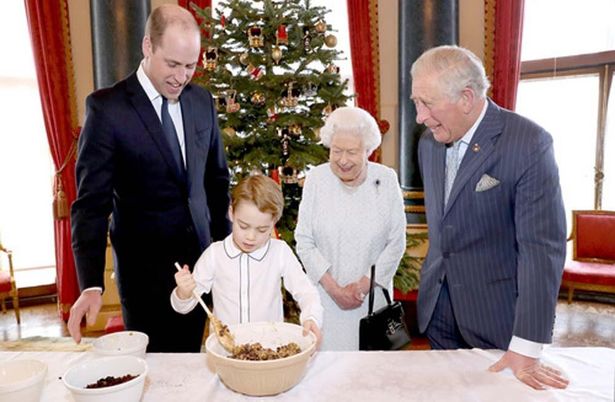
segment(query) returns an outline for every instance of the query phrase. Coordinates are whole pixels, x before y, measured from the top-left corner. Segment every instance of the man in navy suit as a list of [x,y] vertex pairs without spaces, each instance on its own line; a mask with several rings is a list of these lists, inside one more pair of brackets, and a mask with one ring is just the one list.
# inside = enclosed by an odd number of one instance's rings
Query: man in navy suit
[[419,143],[419,162],[423,178],[429,238],[429,250],[422,268],[418,300],[419,329],[426,334],[433,349],[481,348],[505,350],[504,356],[489,369],[496,372],[509,367],[521,381],[537,389],[547,386],[565,388],[568,382],[559,372],[539,363],[542,345],[551,342],[557,297],[565,258],[566,234],[565,215],[551,136],[542,128],[525,118],[499,107],[485,96],[489,85],[482,62],[468,50],[454,46],[442,46],[426,51],[412,66],[412,98],[417,110],[417,122],[428,126]]
[[188,11],[176,5],[164,5],[154,10],[148,19],[142,45],[144,57],[137,71],[113,86],[95,92],[88,97],[85,123],[80,138],[76,169],[78,194],[72,209],[72,238],[81,294],[71,309],[68,328],[76,342],[81,340],[80,324],[85,315],[89,324],[94,322],[102,304],[103,274],[110,216],[110,235],[124,322],[127,329],[143,331],[149,335],[149,352],[199,352],[201,347],[205,318],[204,313],[196,309],[188,315],[176,314],[170,304],[170,295],[174,287],[175,262],[193,267],[202,251],[214,240],[222,240],[230,231],[230,223],[227,219],[229,175],[212,96],[202,88],[189,84],[199,61],[200,33],[197,23]]

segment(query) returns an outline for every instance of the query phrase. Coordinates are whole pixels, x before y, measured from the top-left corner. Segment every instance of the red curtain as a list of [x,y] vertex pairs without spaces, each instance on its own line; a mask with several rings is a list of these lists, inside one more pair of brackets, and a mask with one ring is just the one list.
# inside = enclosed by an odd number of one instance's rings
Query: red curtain
[[211,7],[211,0],[178,0],[178,5],[187,9],[193,14],[199,23],[201,22],[199,16],[197,15],[191,5],[195,5],[202,9],[206,8],[207,7]]
[[34,55],[34,59],[46,130],[50,149],[56,172],[54,187],[54,225],[57,278],[58,303],[61,316],[67,320],[70,307],[79,295],[79,291],[71,245],[70,222],[68,210],[76,195],[76,188],[74,167],[76,139],[79,132],[77,117],[69,29],[67,0],[25,0],[26,11]]
[[511,110],[515,109],[517,89],[520,75],[520,57],[522,40],[524,0],[485,0],[485,63],[489,77],[492,83],[491,96],[494,101],[501,106]]
[[[382,135],[389,129],[389,122],[380,120],[380,86],[378,20],[377,0],[347,0],[347,7],[350,37],[351,56],[356,98],[355,105],[368,111],[375,118],[379,125]],[[370,160],[380,161],[380,148],[370,156]]]

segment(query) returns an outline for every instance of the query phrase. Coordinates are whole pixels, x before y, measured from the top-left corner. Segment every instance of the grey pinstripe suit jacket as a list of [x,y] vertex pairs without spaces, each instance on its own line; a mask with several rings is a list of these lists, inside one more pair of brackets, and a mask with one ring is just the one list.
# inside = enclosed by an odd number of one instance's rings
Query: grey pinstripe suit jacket
[[[445,160],[445,146],[435,141],[431,132],[424,133],[419,143],[419,161],[424,183],[427,220],[429,228],[429,250],[422,269],[418,301],[419,330],[424,331],[430,321],[445,275],[448,282],[455,317],[465,341],[474,347],[507,349],[512,335],[536,342],[549,343],[552,335],[556,301],[565,258],[566,232],[565,215],[551,137],[545,130],[529,120],[502,108],[489,100],[488,108],[463,158],[446,207],[443,203]],[[476,191],[476,187],[484,173],[498,180],[499,184],[485,191]]]

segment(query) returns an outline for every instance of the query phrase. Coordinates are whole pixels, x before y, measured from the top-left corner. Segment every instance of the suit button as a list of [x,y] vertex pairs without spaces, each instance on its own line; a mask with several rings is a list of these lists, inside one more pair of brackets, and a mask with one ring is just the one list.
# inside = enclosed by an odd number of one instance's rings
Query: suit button
[[450,256],[449,252],[443,252],[443,258],[447,259],[448,257],[449,259],[449,254]]

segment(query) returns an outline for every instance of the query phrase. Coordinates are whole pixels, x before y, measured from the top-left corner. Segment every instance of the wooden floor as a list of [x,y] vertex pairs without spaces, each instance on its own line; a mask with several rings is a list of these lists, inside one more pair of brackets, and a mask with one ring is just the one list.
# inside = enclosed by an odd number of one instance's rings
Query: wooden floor
[[[598,302],[594,300],[580,300],[568,305],[564,299],[560,299],[557,308],[553,339],[553,346],[571,347],[576,346],[594,346],[615,347],[615,304],[612,299],[607,302]],[[69,336],[64,322],[59,318],[55,303],[46,304],[21,308],[21,326],[16,324],[14,312],[10,309],[4,314],[0,314],[0,341],[13,341],[36,337],[64,337]],[[414,337],[411,349],[428,349],[429,347],[425,339],[420,337]],[[88,336],[96,337],[101,333],[89,333]]]

